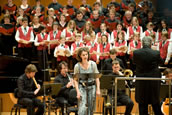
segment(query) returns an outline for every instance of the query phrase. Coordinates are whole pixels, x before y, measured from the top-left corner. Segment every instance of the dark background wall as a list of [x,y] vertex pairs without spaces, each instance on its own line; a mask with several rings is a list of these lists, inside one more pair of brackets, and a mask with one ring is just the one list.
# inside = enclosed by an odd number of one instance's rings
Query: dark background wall
[[156,3],[156,9],[160,17],[166,19],[170,26],[172,27],[172,0],[157,0]]

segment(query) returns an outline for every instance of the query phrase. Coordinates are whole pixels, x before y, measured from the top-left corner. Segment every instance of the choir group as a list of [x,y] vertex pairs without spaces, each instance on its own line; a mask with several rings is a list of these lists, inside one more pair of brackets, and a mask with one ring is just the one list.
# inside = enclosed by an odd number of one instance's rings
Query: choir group
[[80,6],[77,7],[73,6],[73,0],[67,0],[67,5],[61,5],[57,0],[53,0],[48,6],[44,6],[41,4],[41,0],[36,0],[35,6],[30,6],[27,2],[27,0],[21,0],[21,5],[17,6],[13,4],[13,0],[7,0],[7,4],[3,6],[2,10],[3,16],[0,27],[0,53],[3,55],[12,55],[13,47],[17,46],[18,56],[32,60],[33,55],[37,53],[36,57],[38,60],[40,69],[44,69],[48,65],[44,62],[51,59],[52,63],[51,68],[55,69],[58,63],[62,61],[65,61],[71,64],[71,70],[77,62],[76,58],[76,54],[79,48],[84,47],[88,47],[91,55],[90,60],[95,61],[100,69],[103,64],[105,59],[109,58],[109,51],[114,48],[116,49],[117,53],[117,57],[121,59],[126,67],[127,69],[127,61],[131,61],[130,62],[132,68],[132,58],[134,50],[142,48],[141,40],[145,36],[151,36],[153,40],[152,49],[160,51],[160,56],[164,61],[164,65],[168,66],[170,61],[172,49],[172,45],[171,41],[172,37],[172,31],[163,17],[157,16],[154,6],[150,0],[141,0],[138,4],[133,0],[121,0],[120,3],[115,0],[112,0],[106,7],[102,5],[102,0],[96,0],[92,7],[88,3],[87,5],[87,0],[81,0]]

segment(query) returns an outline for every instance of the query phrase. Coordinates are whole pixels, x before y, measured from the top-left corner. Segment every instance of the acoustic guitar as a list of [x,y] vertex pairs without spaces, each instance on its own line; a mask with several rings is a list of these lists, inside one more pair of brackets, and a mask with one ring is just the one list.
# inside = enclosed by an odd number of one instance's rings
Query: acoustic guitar
[[[161,110],[164,115],[169,115],[169,98],[166,98],[161,107]],[[171,110],[172,113],[172,108]],[[172,105],[170,106],[172,107]],[[171,102],[171,104],[172,104],[172,103]]]

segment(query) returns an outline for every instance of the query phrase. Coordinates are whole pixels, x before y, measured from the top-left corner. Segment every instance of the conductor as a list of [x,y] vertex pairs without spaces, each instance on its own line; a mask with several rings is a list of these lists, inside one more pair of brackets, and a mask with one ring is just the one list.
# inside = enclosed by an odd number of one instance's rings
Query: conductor
[[[161,78],[161,74],[159,68],[158,70],[158,65],[162,63],[163,62],[160,56],[160,52],[151,49],[152,39],[152,38],[148,36],[149,37],[144,37],[142,40],[142,44],[143,48],[134,51],[133,54],[133,61],[136,65],[136,77],[144,77],[149,78],[147,77]],[[148,104],[151,104],[153,108],[155,115],[163,115],[161,111],[159,98],[160,96],[160,81],[136,81],[136,93],[135,98],[139,105],[139,115],[148,115]]]

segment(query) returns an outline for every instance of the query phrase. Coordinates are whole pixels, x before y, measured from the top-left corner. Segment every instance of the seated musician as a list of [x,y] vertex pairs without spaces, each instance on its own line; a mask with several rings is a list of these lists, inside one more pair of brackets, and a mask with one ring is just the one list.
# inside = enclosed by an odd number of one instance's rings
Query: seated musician
[[[17,83],[18,89],[18,93],[17,95],[18,99],[18,103],[27,107],[27,115],[43,115],[44,113],[44,104],[40,101],[42,100],[37,99],[36,96],[38,93],[40,89],[40,85],[35,83],[33,79],[34,79],[35,74],[37,71],[37,69],[35,65],[31,64],[30,64],[28,65],[27,65],[25,69],[25,73],[19,77]],[[35,113],[34,108],[37,107],[38,107],[37,111]],[[34,88],[37,87],[36,89]]]
[[[169,97],[169,91],[168,93],[166,92],[160,91],[161,94],[162,92],[164,96],[165,93],[166,96],[162,98],[160,103],[161,107],[161,110],[164,115],[168,115],[169,113],[169,100],[170,102]],[[166,79],[167,78],[172,80],[172,69],[170,68],[169,68],[165,69],[165,71],[163,73]],[[163,79],[162,82],[163,80],[162,84],[160,85],[169,85],[170,80],[169,82],[169,80],[164,81]],[[168,89],[169,88],[165,89],[168,90]],[[164,88],[163,89],[164,91]]]
[[112,62],[115,60],[119,61],[120,65],[120,68],[121,66],[124,70],[125,68],[125,67],[122,60],[116,57],[117,56],[117,52],[116,49],[112,48],[114,49],[111,49],[109,52],[110,56],[111,57],[107,59],[104,61],[103,68],[103,72],[104,70],[103,74],[107,74],[112,71]]
[[[168,68],[164,71],[165,78],[172,79],[172,69]],[[168,85],[169,83],[168,79],[165,83],[166,84]]]
[[[133,108],[134,103],[133,102],[128,95],[125,94],[125,91],[121,90],[118,90],[117,93],[117,102],[123,104],[121,105],[125,105],[126,106],[125,115],[130,115]],[[122,76],[123,74],[124,73],[120,72],[120,65],[119,61],[115,60],[112,62],[112,71],[111,75],[118,75]],[[111,99],[109,100],[112,100],[112,90],[108,90],[108,95],[109,95]],[[107,111],[108,112],[106,109],[105,114],[107,115]],[[111,113],[111,109],[109,112],[110,112],[110,115],[113,115]]]
[[[60,73],[55,77],[54,82],[57,83],[61,83],[62,85],[62,87],[56,99],[56,101],[60,103],[61,104],[63,104],[63,99],[59,98],[60,97],[61,97],[67,100],[70,104],[75,104],[73,103],[77,102],[76,95],[76,91],[74,87],[73,86],[73,80],[69,74],[68,73],[68,64],[64,61],[62,61],[59,65],[59,67]],[[72,95],[73,94],[75,95]]]

